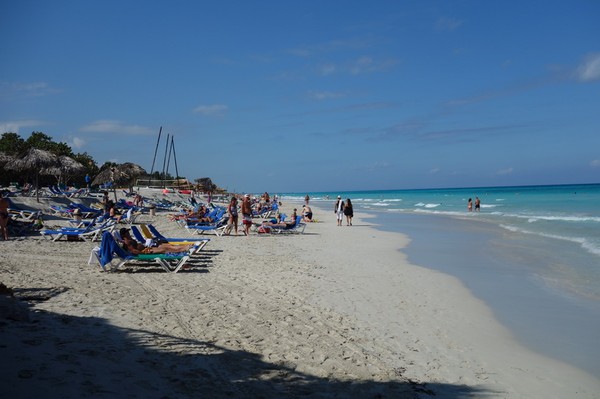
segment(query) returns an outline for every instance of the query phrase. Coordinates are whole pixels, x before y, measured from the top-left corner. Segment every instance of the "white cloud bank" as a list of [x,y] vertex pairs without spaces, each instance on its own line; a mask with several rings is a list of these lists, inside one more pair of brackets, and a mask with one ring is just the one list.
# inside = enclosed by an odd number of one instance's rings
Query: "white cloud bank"
[[137,125],[127,125],[119,121],[111,120],[98,120],[84,126],[79,129],[81,132],[100,133],[110,133],[130,135],[153,135],[154,131],[146,127]]

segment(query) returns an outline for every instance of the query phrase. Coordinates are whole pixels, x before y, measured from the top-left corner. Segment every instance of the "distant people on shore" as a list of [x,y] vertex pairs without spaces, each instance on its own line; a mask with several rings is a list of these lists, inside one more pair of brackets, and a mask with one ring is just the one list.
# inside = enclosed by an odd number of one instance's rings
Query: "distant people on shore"
[[352,226],[353,210],[353,206],[350,199],[348,198],[344,206],[344,210],[343,210],[345,217],[346,215],[347,226]]
[[469,197],[467,206],[468,212],[472,212],[473,208],[473,203],[471,197],[470,199]]
[[305,196],[305,205],[308,206],[310,198],[308,194]]
[[336,204],[335,202],[334,212],[336,215],[337,220],[337,224],[338,226],[342,226],[342,222],[344,217],[344,202],[341,198],[341,196],[338,196],[337,199]]
[[476,196],[475,203],[475,211],[478,212],[480,211],[480,199],[477,197]]

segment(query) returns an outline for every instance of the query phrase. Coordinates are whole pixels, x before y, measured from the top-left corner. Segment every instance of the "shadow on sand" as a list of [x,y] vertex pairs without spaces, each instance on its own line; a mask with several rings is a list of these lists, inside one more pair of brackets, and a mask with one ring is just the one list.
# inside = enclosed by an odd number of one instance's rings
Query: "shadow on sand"
[[[98,317],[79,317],[34,310],[25,302],[2,296],[1,301],[10,300],[17,303],[26,316],[15,321],[0,312],[0,371],[3,382],[0,386],[0,396],[7,398],[39,397],[52,398],[110,397],[145,398],[291,398],[423,398],[436,397],[450,399],[481,397],[495,393],[486,389],[457,385],[410,381],[399,374],[396,381],[359,380],[341,380],[299,372],[292,363],[270,363],[258,354],[230,349],[211,343],[138,329],[128,329],[115,326]],[[63,289],[50,288],[44,293],[37,289],[34,295],[44,299],[62,293]],[[118,308],[118,304],[103,304],[108,307]],[[14,292],[19,297],[19,289]]]

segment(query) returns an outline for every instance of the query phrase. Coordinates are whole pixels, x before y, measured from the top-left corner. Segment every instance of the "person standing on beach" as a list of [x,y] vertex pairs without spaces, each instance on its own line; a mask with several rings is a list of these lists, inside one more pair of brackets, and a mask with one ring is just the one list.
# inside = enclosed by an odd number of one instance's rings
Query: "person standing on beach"
[[480,199],[477,197],[476,196],[475,203],[475,211],[478,212],[480,211]]
[[343,212],[346,217],[347,222],[347,226],[352,226],[353,211],[353,207],[350,199],[348,198],[346,201]]
[[9,206],[9,201],[6,197],[2,196],[0,199],[0,233],[5,241],[9,239],[8,234],[8,229],[7,227],[9,218],[9,214],[8,210]]
[[336,213],[337,221],[337,225],[342,227],[342,223],[344,215],[344,202],[341,198],[341,196],[338,196],[335,204],[334,211],[335,215]]
[[229,219],[227,226],[225,230],[227,235],[231,234],[232,227],[235,231],[235,235],[238,235],[238,207],[237,198],[233,195],[228,206]]
[[310,198],[308,194],[305,196],[305,205],[308,206],[309,204],[309,202]]
[[252,225],[252,209],[250,201],[250,197],[249,194],[245,194],[242,203],[241,207],[241,211],[243,219],[244,234],[249,237],[250,229]]
[[470,197],[468,200],[468,206],[467,204],[468,212],[472,212],[473,208],[473,205],[472,200]]
[[85,181],[88,191],[90,188],[91,179],[89,175],[90,174],[86,174],[85,177]]

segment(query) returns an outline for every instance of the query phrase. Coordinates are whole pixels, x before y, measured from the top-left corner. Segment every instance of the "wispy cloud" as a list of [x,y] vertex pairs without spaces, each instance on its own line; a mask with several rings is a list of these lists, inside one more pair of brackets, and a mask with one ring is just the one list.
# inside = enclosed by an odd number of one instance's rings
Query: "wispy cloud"
[[58,93],[60,90],[53,88],[46,82],[31,82],[27,83],[17,82],[0,82],[0,98],[18,98],[39,97],[56,93]]
[[501,169],[496,172],[497,175],[507,175],[512,174],[514,170],[513,169],[512,167],[508,167],[510,168]]
[[114,134],[137,135],[151,135],[155,134],[154,129],[138,125],[128,125],[122,122],[113,120],[98,120],[84,126],[79,129],[81,132],[98,133],[110,133]]
[[346,97],[346,93],[337,92],[317,91],[308,91],[308,96],[313,99],[319,100],[319,101],[331,99]]
[[12,132],[13,133],[20,133],[21,128],[30,128],[38,126],[43,126],[48,124],[47,122],[31,119],[33,120],[2,121],[0,121],[0,133]]
[[395,59],[389,59],[377,60],[370,56],[361,56],[346,62],[338,63],[326,63],[319,65],[316,69],[318,75],[325,76],[336,74],[343,74],[356,75],[380,72],[388,70],[399,63],[399,61]]
[[600,167],[600,159],[595,159],[590,162],[590,166],[595,167]]
[[228,108],[226,105],[218,104],[215,104],[211,105],[200,105],[196,107],[192,112],[197,113],[208,116],[213,115],[219,115],[224,113],[227,112]]
[[463,23],[463,21],[455,18],[449,17],[440,17],[436,22],[435,27],[437,30],[446,31],[453,31],[460,27]]
[[357,50],[364,49],[370,47],[374,39],[372,38],[367,37],[363,38],[337,39],[319,43],[303,45],[287,50],[287,53],[295,56],[304,58],[319,55],[332,53],[340,51]]
[[600,80],[600,53],[594,53],[586,56],[581,64],[577,67],[576,71],[576,75],[577,79],[583,82],[598,80]]

